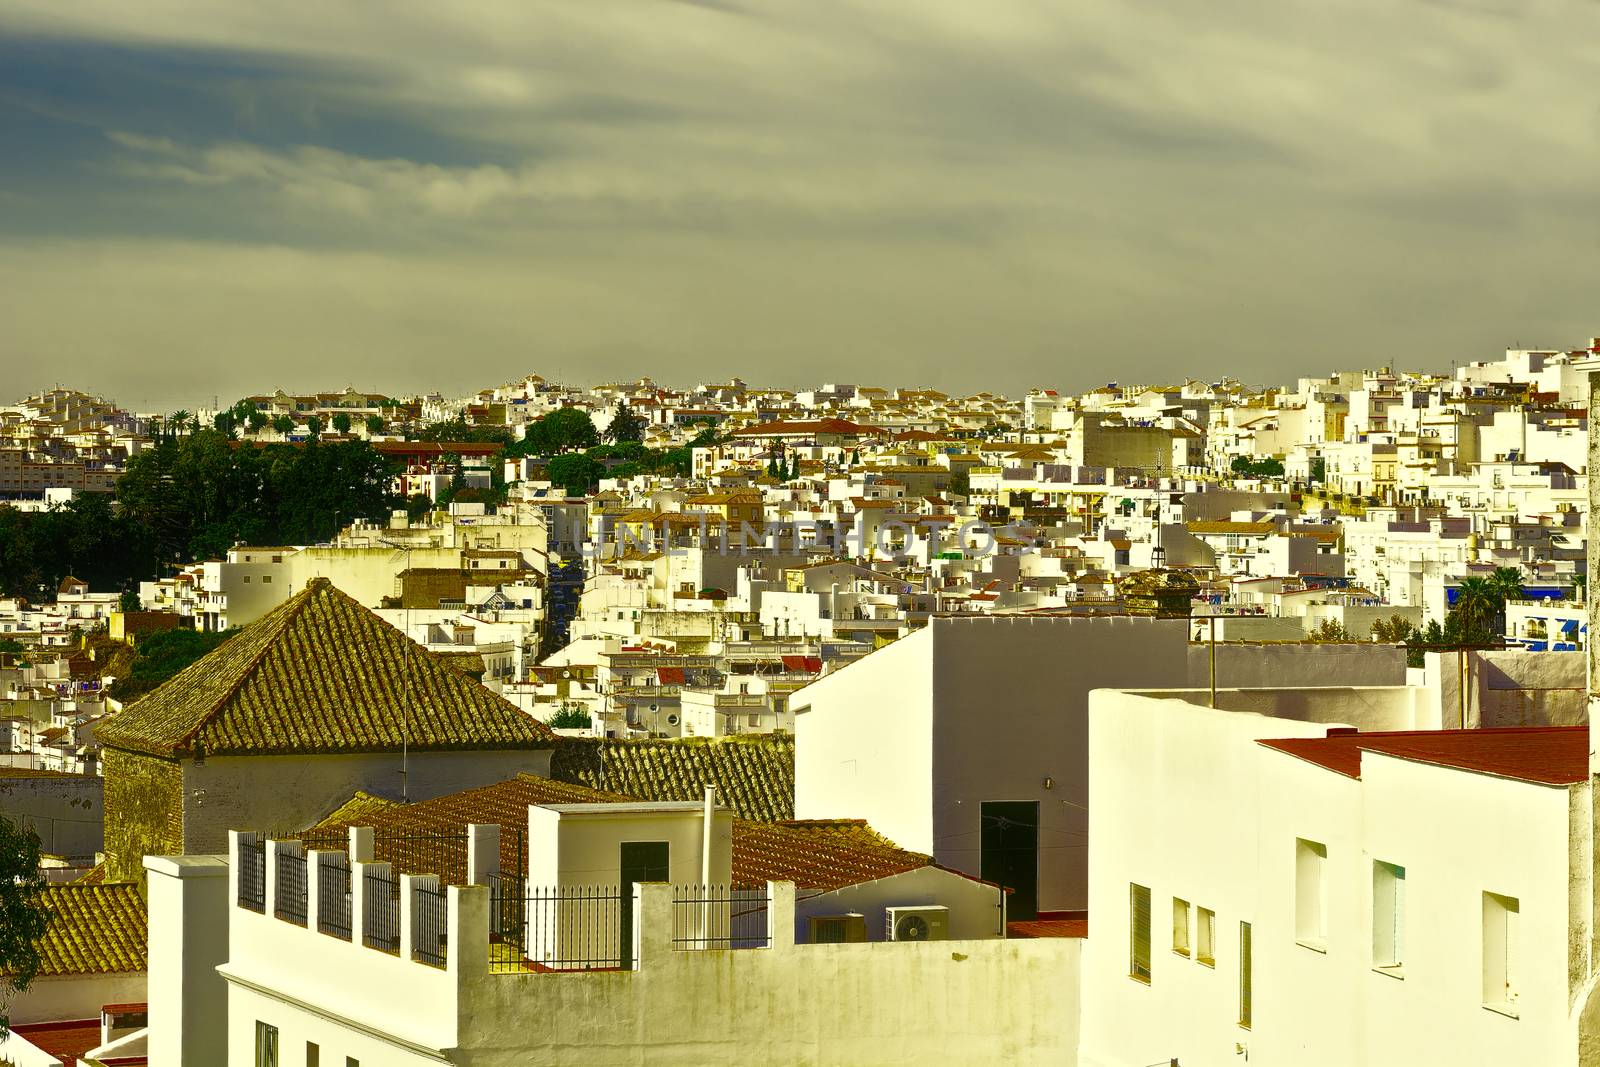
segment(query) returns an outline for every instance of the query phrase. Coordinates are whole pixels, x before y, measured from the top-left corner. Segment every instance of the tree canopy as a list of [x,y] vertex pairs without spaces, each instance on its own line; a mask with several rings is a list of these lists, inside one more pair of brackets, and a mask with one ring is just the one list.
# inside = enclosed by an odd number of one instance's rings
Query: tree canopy
[[40,895],[45,883],[40,867],[41,842],[36,833],[0,814],[0,1037],[9,1031],[9,1001],[12,994],[26,990],[42,965],[39,942],[48,928],[49,914]]

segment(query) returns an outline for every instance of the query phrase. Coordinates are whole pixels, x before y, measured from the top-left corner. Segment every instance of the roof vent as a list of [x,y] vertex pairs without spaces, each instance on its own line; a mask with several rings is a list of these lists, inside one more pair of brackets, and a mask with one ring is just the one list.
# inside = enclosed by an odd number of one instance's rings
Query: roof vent
[[1358,728],[1347,726],[1331,726],[1326,729],[1325,736],[1329,737],[1357,735],[1359,732]]

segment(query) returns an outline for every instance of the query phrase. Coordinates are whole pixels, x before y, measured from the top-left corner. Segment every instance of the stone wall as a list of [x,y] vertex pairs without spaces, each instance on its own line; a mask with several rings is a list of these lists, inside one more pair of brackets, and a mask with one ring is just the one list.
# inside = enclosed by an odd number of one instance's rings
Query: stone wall
[[182,766],[177,762],[107,747],[103,750],[106,872],[107,881],[143,881],[143,855],[182,853],[184,844],[184,783]]

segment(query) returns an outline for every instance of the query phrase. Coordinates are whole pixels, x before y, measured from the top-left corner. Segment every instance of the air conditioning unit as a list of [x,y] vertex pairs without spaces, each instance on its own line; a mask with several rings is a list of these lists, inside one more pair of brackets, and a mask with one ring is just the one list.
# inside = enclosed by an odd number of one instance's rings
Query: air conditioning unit
[[865,917],[857,912],[838,915],[809,917],[809,939],[812,944],[862,943],[867,941]]
[[887,907],[886,937],[892,941],[940,941],[948,939],[948,907],[934,905]]

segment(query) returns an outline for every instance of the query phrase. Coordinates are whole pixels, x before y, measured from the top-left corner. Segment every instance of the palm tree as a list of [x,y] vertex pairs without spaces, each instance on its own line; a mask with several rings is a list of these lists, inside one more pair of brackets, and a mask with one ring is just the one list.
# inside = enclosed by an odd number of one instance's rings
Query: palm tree
[[1488,629],[1491,619],[1503,603],[1488,579],[1473,577],[1463,578],[1458,587],[1456,600],[1452,610],[1461,620],[1462,641],[1475,644],[1490,637]]
[[1518,567],[1499,567],[1492,572],[1487,581],[1494,592],[1502,601],[1502,609],[1504,601],[1523,598],[1522,573]]
[[185,409],[180,409],[170,415],[168,424],[175,436],[184,434],[189,428],[190,413]]

